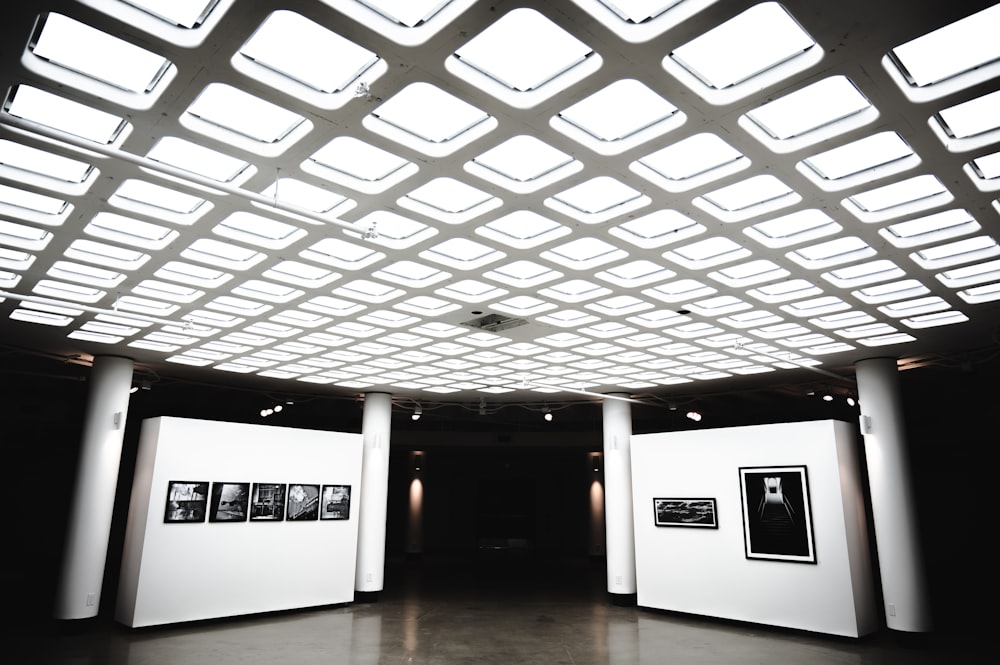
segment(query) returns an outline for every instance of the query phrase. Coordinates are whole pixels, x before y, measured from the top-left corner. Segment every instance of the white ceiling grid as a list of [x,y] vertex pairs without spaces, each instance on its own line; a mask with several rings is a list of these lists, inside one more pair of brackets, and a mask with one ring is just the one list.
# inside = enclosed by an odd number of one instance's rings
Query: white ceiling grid
[[0,329],[10,342],[59,354],[126,354],[164,374],[198,369],[221,381],[235,373],[295,390],[319,386],[338,393],[379,390],[425,399],[518,396],[580,391],[670,395],[701,384],[822,367],[843,371],[860,358],[983,346],[1000,317],[1000,201],[1000,4],[964,9],[899,2],[749,2],[742,0],[564,0],[490,3],[471,0],[304,0],[281,3],[228,0],[52,0],[9,7],[2,54],[4,101],[0,122]]

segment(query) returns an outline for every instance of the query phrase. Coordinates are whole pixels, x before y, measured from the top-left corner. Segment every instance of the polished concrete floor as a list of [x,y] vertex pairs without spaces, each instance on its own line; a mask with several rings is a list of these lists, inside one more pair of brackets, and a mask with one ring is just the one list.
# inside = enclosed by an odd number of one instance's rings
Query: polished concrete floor
[[603,563],[583,560],[542,562],[495,559],[461,561],[429,560],[388,562],[384,589],[372,602],[147,629],[130,629],[101,617],[80,622],[53,622],[11,635],[19,654],[7,662],[46,665],[277,665],[478,664],[600,665],[799,664],[927,665],[972,660],[976,647],[937,635],[911,639],[886,631],[857,640],[645,610],[611,603],[606,593]]

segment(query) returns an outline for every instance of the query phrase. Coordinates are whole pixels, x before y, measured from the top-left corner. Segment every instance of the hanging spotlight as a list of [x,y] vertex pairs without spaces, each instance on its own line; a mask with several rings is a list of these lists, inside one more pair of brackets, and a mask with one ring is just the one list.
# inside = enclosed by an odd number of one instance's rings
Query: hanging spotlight
[[824,400],[822,401],[830,402],[834,399],[832,395],[828,394],[824,394],[822,398]]
[[417,404],[414,409],[413,413],[411,415],[411,420],[416,421],[420,419],[422,415],[422,409],[421,405]]
[[686,413],[686,417],[693,421],[698,422],[702,420],[702,416],[699,412],[695,411],[690,411]]
[[281,412],[283,408],[283,406],[279,404],[273,407],[273,411],[276,413]]
[[856,401],[853,397],[849,396],[846,399],[847,404],[852,407],[856,405]]
[[551,411],[547,408],[545,408],[543,413],[543,417],[546,421],[551,422],[553,418],[553,415]]

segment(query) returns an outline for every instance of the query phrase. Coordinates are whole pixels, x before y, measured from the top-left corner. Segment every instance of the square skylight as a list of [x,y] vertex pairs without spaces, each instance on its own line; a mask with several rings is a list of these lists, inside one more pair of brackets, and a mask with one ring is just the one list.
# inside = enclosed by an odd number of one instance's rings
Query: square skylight
[[280,9],[270,14],[239,51],[241,55],[264,67],[321,93],[328,94],[340,92],[351,87],[379,61],[377,54],[301,15],[288,10]]
[[[72,206],[65,200],[37,193],[0,184],[0,211],[4,208],[18,208],[36,213],[42,216],[53,218],[61,215]],[[57,225],[62,223],[62,219],[54,219],[49,221],[49,225]],[[42,217],[36,217],[32,220],[41,222]]]
[[319,187],[294,178],[282,178],[277,179],[260,193],[276,202],[286,204],[319,214],[329,213],[348,199],[344,196],[325,188]]
[[489,239],[520,249],[529,249],[571,233],[571,229],[530,210],[516,210],[476,229],[476,233]]
[[147,154],[147,158],[220,182],[232,182],[252,168],[249,163],[183,139],[168,136],[159,139]]
[[685,118],[678,108],[644,84],[634,79],[620,79],[559,112],[552,122],[553,127],[601,154],[616,154],[671,130],[684,122]]
[[917,280],[910,279],[869,286],[852,292],[852,295],[868,305],[884,303],[907,298],[915,298],[930,293],[929,289]]
[[683,279],[661,285],[643,290],[641,294],[656,298],[664,302],[672,303],[692,300],[715,294],[718,290],[696,280],[690,279]]
[[295,226],[267,218],[253,213],[242,211],[236,211],[224,219],[212,229],[212,232],[220,236],[260,247],[278,250],[283,249],[306,236],[306,231]]
[[466,164],[466,170],[515,192],[525,193],[536,190],[549,182],[581,169],[583,165],[569,154],[557,149],[533,136],[527,135],[517,135],[479,155]]
[[372,249],[335,238],[326,237],[322,239],[300,252],[301,257],[338,268],[350,270],[358,270],[381,260],[385,255]]
[[100,144],[112,144],[124,139],[125,129],[130,125],[122,117],[113,115],[25,84],[21,84],[16,87],[4,106],[4,113]]
[[1000,300],[1000,283],[993,283],[958,291],[957,294],[965,302],[971,304],[976,304]]
[[609,176],[598,176],[556,194],[545,200],[545,204],[551,208],[569,215],[584,223],[593,224],[600,223],[616,216],[624,214],[648,203],[649,199],[640,192],[616,179]]
[[[203,198],[151,183],[134,179],[126,179],[109,199],[110,204],[135,211],[145,211],[162,217],[162,210],[181,216],[192,215],[207,202]],[[184,219],[184,223],[193,223],[196,219]],[[147,207],[158,209],[159,212],[148,211]],[[172,216],[169,221],[180,221]],[[139,203],[141,207],[134,205]]]
[[153,90],[171,65],[166,58],[89,26],[74,19],[57,13],[44,14],[39,24],[39,29],[32,41],[30,48],[35,55],[56,65],[78,73],[105,84],[133,93],[144,94]]
[[840,288],[853,288],[864,285],[904,277],[906,273],[896,264],[888,260],[880,259],[872,261],[843,267],[821,274],[822,278]]
[[902,205],[947,191],[939,179],[932,175],[923,175],[851,196],[850,199],[866,212],[875,212]]
[[595,273],[595,277],[624,288],[635,288],[674,277],[675,273],[654,262],[646,260],[637,260],[608,268],[608,269]]
[[215,0],[122,0],[126,3],[137,7],[172,24],[191,29],[201,24],[217,3]]
[[504,258],[505,254],[486,245],[464,238],[456,237],[445,241],[418,253],[421,258],[443,264],[459,270],[474,270]]
[[958,288],[992,281],[1000,280],[1000,259],[961,267],[939,273],[935,277],[943,284],[951,288]]
[[769,260],[755,260],[711,272],[708,276],[728,286],[735,288],[741,288],[763,282],[786,278],[792,273]]
[[757,299],[770,304],[780,303],[821,294],[822,290],[813,283],[803,279],[792,279],[765,285],[748,290],[747,294]]
[[233,275],[223,271],[178,261],[169,261],[153,274],[158,278],[206,288],[217,288],[231,279]]
[[995,29],[1000,20],[1000,7],[994,5],[900,45],[890,51],[890,56],[910,86],[921,88],[935,85],[969,71],[977,69],[1000,59],[1000,46],[995,38]]
[[398,261],[382,268],[373,273],[373,277],[405,286],[418,288],[434,284],[449,278],[451,274],[417,262],[409,261]]
[[617,260],[624,258],[628,255],[625,251],[600,239],[591,237],[582,237],[577,239],[543,252],[539,254],[541,258],[557,263],[571,269],[585,270]]
[[706,227],[687,216],[672,209],[665,209],[656,211],[638,218],[632,219],[612,228],[608,232],[612,235],[645,249],[654,249],[664,245],[686,239],[705,232]]
[[139,268],[151,258],[148,254],[115,246],[83,239],[75,239],[63,253],[68,258],[95,264],[108,268],[131,271]]
[[[355,302],[329,296],[321,295],[309,299],[300,303],[299,307],[304,310],[312,311],[327,315],[343,317],[349,316],[365,309],[366,306]],[[339,342],[332,340],[326,340],[321,343],[328,345],[334,345]]]
[[127,278],[125,274],[92,266],[66,261],[55,261],[46,274],[57,279],[72,281],[103,288],[115,288]]
[[889,164],[914,155],[912,148],[895,131],[885,131],[847,144],[813,156],[803,160],[802,164],[823,181],[841,180],[863,172],[878,169],[878,176],[883,177],[893,171],[887,168]]
[[897,247],[906,248],[944,240],[976,232],[981,228],[977,221],[964,209],[953,209],[931,215],[887,226],[878,230],[881,236]]
[[440,177],[427,182],[398,200],[399,205],[421,213],[443,222],[454,224],[462,223],[502,205],[502,201],[488,193],[452,178]]
[[575,279],[566,282],[562,282],[539,290],[539,295],[569,303],[578,303],[612,293],[611,290],[583,279]]
[[364,279],[358,279],[344,284],[333,290],[333,294],[351,298],[366,303],[384,303],[407,294],[404,290],[388,285]]
[[[273,150],[263,150],[261,145],[286,144],[305,134],[313,126],[304,117],[261,98],[250,94],[232,86],[220,83],[209,83],[187,109],[180,121],[191,129],[222,140],[228,140],[246,149],[272,156],[279,153]],[[229,133],[221,133],[211,128],[220,128]],[[190,117],[202,122],[186,122]],[[241,137],[249,141],[240,141]]]
[[259,280],[249,280],[234,288],[232,292],[236,295],[251,298],[256,298],[275,303],[286,303],[305,294],[304,291],[280,284]]
[[715,134],[702,132],[660,149],[638,160],[631,165],[630,169],[664,188],[668,191],[685,191],[700,184],[728,175],[749,166],[751,162],[743,154]]
[[943,139],[949,149],[956,150],[972,149],[995,141],[994,133],[1000,128],[1000,89],[940,111],[934,116],[944,134]]
[[326,285],[339,278],[341,275],[317,266],[294,261],[282,261],[263,272],[263,277],[310,288],[318,288]]
[[363,125],[370,130],[430,156],[439,157],[445,156],[489,132],[496,126],[497,121],[484,111],[429,83],[416,82],[408,85],[378,107],[363,120]]
[[265,254],[254,250],[207,238],[199,238],[180,253],[182,257],[215,266],[237,270],[247,270],[267,258]]
[[857,236],[847,236],[814,245],[804,247],[785,254],[790,259],[808,269],[819,269],[872,257],[877,251]]
[[785,152],[806,146],[867,124],[878,117],[878,112],[850,79],[840,74],[816,82],[753,109],[739,119],[739,124],[773,150]]
[[66,183],[82,183],[87,180],[94,171],[94,167],[88,163],[55,154],[33,147],[28,146],[5,139],[0,139],[0,165]]
[[[534,9],[528,8],[516,8],[505,14],[455,52],[454,56],[463,63],[487,76],[509,90],[523,93],[541,88],[582,62],[593,53],[591,48]],[[561,87],[557,87],[551,93],[558,92]]]
[[179,235],[178,231],[159,225],[107,212],[100,212],[82,229],[86,234],[107,240],[146,249],[157,250],[163,249],[175,240]]
[[450,283],[434,292],[438,294],[470,303],[482,303],[507,294],[508,291],[486,283],[475,280],[468,279]]
[[401,157],[352,137],[342,136],[333,139],[308,158],[302,165],[303,170],[366,193],[378,193],[416,172],[418,168],[415,164]]
[[722,90],[739,84],[795,59],[816,46],[816,42],[778,2],[765,2],[753,6],[696,38],[676,48],[667,58],[678,64],[711,89]]
[[992,237],[986,236],[978,236],[942,245],[926,248],[910,254],[910,258],[922,267],[928,270],[934,270],[991,258],[1000,254],[1000,247]]
[[491,306],[494,310],[504,313],[516,316],[530,316],[554,309],[558,306],[557,305],[531,296],[522,295],[495,302]]
[[689,269],[703,269],[750,256],[752,251],[724,236],[715,236],[665,252],[662,256]]
[[759,175],[732,184],[705,194],[698,198],[706,201],[716,208],[726,212],[737,212],[786,198],[789,205],[800,199],[793,190],[780,180],[772,175]]

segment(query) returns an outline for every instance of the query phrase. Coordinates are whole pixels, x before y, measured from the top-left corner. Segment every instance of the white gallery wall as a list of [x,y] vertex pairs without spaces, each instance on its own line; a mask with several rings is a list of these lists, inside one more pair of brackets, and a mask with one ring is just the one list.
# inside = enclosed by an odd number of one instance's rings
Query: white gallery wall
[[[351,602],[354,598],[362,451],[362,435],[255,425],[164,417],[143,421],[129,508],[115,619],[129,626],[136,627]],[[295,484],[348,485],[352,488],[349,518],[336,520],[169,523],[164,522],[169,482],[174,481]]]
[[[853,429],[841,421],[810,422],[636,435],[631,442],[638,606],[854,637],[878,630],[873,574],[867,531],[860,468]],[[815,563],[747,558],[744,537],[740,467],[806,466]],[[715,498],[717,528],[655,525],[654,498]]]

